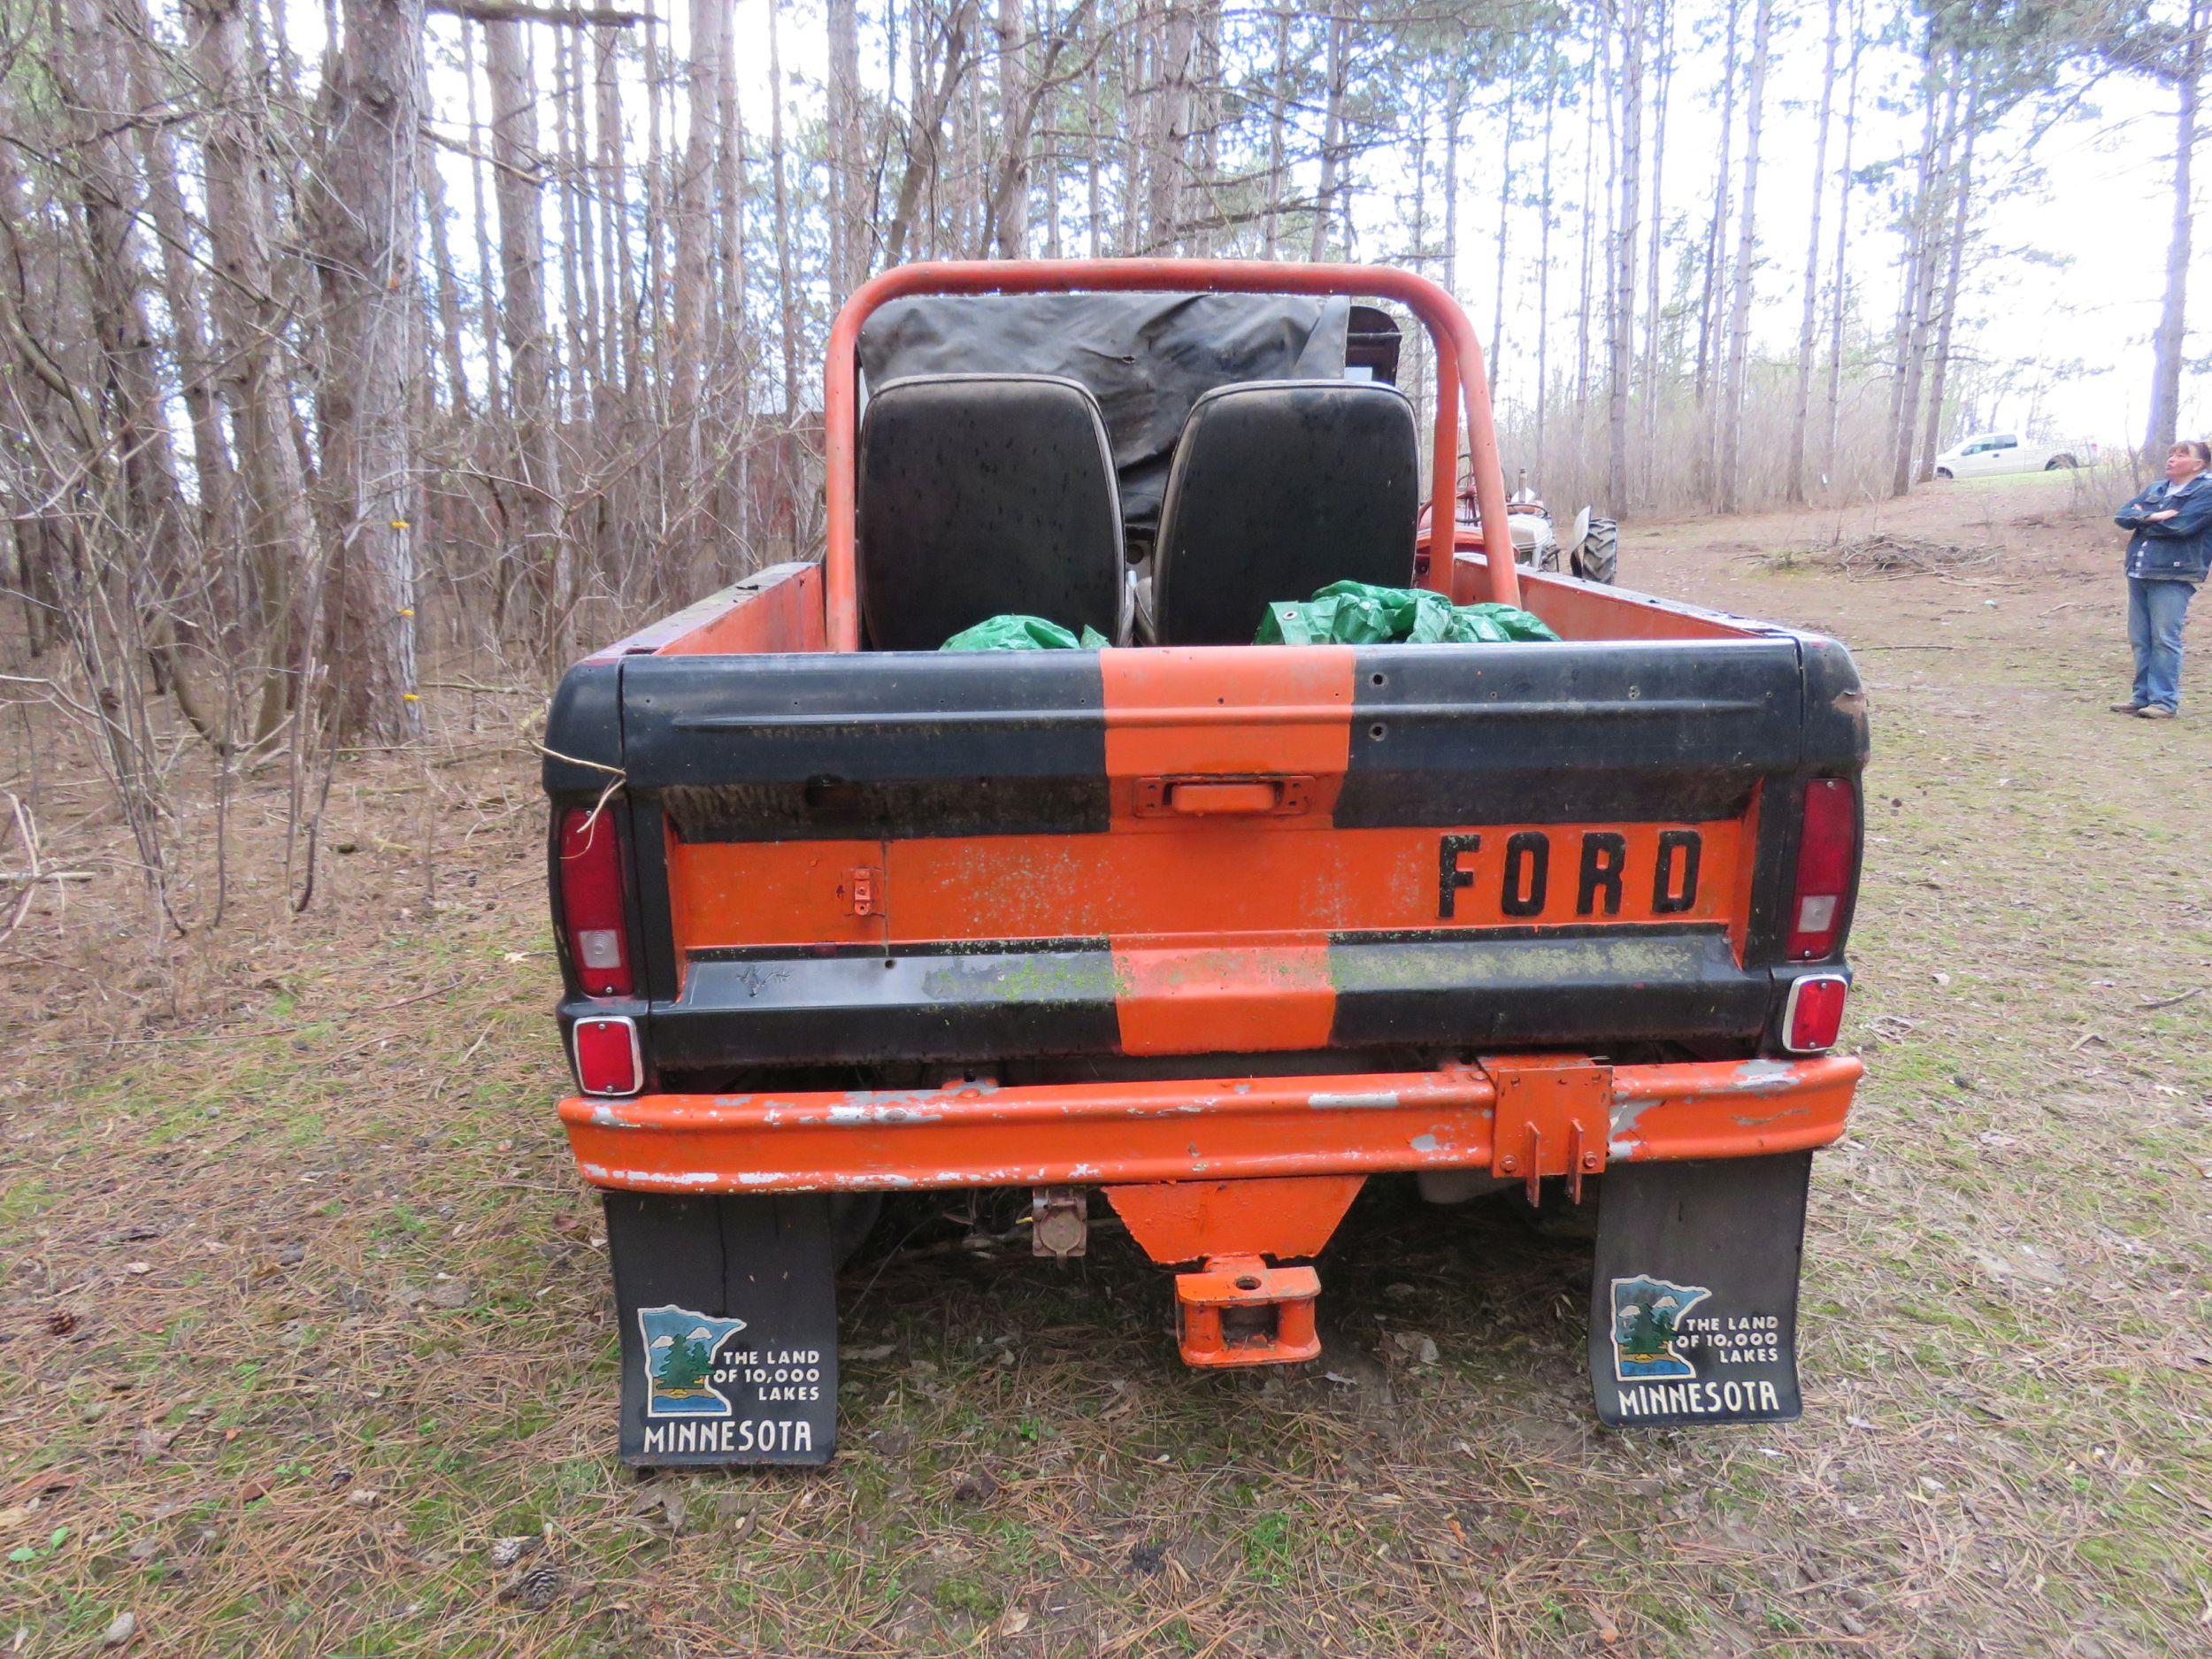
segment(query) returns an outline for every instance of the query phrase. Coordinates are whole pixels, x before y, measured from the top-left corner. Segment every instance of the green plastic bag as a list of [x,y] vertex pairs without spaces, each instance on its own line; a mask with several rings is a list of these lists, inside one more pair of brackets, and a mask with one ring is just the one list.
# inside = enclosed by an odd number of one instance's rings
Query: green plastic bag
[[941,651],[1067,649],[1095,649],[1107,648],[1110,641],[1087,624],[1079,636],[1059,625],[1042,618],[1019,614],[1004,614],[989,618],[955,634],[939,648]]
[[1521,641],[1557,641],[1558,636],[1541,620],[1525,611],[1494,603],[1455,607],[1442,595],[1425,589],[1387,588],[1342,580],[1321,588],[1307,602],[1275,602],[1269,606],[1255,640],[1258,644],[1476,643]]

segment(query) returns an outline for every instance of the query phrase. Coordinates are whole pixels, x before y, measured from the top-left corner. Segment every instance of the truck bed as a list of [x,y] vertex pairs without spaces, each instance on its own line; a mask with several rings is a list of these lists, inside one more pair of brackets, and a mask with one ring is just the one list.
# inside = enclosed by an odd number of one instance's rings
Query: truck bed
[[[1134,1075],[1170,1056],[1286,1068],[1427,1062],[1453,1052],[1546,1047],[1720,1058],[1767,1053],[1791,975],[1782,951],[1801,795],[1809,779],[1855,779],[1866,752],[1863,700],[1849,657],[1834,641],[1529,572],[1525,602],[1564,636],[1561,643],[929,654],[822,651],[814,565],[781,565],[587,661],[565,680],[549,723],[547,785],[562,808],[605,803],[626,848],[640,976],[634,1004],[657,1088],[716,1088],[768,1079],[856,1086],[980,1070],[1003,1080]],[[606,999],[576,999],[563,1013],[606,1012]]]

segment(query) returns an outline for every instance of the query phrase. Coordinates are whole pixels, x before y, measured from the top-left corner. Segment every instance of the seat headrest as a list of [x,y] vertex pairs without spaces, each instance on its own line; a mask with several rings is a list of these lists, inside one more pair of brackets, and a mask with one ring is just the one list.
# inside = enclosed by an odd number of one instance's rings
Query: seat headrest
[[1306,599],[1318,588],[1340,579],[1403,587],[1412,580],[1418,498],[1418,442],[1413,405],[1395,388],[1373,382],[1314,380],[1243,383],[1210,391],[1195,402],[1179,443],[1166,492],[1155,565],[1154,610],[1159,643],[1177,645],[1249,643],[1270,602]]
[[1087,626],[1118,638],[1125,592],[1119,509],[1105,426],[1095,398],[1073,380],[1038,375],[964,373],[910,377],[872,389],[861,422],[857,455],[858,559],[863,618],[870,646],[879,649],[934,649],[951,635],[995,614],[1018,612],[1041,616],[1079,632]]

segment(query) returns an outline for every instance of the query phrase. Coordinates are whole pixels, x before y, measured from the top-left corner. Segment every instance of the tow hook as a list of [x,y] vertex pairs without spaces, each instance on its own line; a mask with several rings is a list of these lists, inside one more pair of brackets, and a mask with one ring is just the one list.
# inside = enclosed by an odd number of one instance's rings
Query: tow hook
[[1310,1266],[1270,1267],[1257,1256],[1232,1254],[1208,1256],[1202,1270],[1178,1275],[1176,1281],[1178,1333],[1182,1358],[1193,1367],[1216,1368],[1294,1363],[1317,1357],[1322,1347],[1316,1327],[1315,1305],[1320,1288],[1317,1272]]

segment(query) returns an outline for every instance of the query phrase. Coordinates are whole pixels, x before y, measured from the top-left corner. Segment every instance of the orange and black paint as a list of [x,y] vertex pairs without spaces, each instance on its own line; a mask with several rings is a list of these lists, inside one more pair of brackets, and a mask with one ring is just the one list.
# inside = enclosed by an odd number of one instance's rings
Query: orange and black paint
[[[1661,1212],[1712,1217],[1695,1247],[1786,1255],[1759,1294],[1792,1320],[1807,1154],[1842,1134],[1859,1063],[1785,1054],[1778,1025],[1799,975],[1842,976],[1849,902],[1823,959],[1785,959],[1799,826],[1809,781],[1857,779],[1867,752],[1863,703],[1847,653],[1832,641],[1523,571],[1518,595],[1564,637],[1544,646],[1244,648],[936,656],[843,650],[839,568],[781,565],[577,665],[549,718],[545,780],[557,813],[600,807],[621,836],[636,996],[582,996],[555,902],[569,992],[560,1018],[623,1014],[637,1021],[646,1074],[635,1098],[574,1097],[560,1109],[579,1162],[640,1263],[683,1209],[668,1248],[713,1279],[748,1259],[731,1230],[787,1241],[825,1232],[833,1195],[991,1185],[1100,1187],[1158,1261],[1213,1264],[1187,1279],[1186,1355],[1196,1364],[1300,1357],[1303,1340],[1235,1347],[1238,1296],[1270,1302],[1301,1333],[1310,1293],[1279,1263],[1313,1255],[1368,1174],[1460,1168],[1528,1186],[1632,1170],[1600,1241],[1634,1274],[1692,1270],[1647,1257]],[[1608,1420],[1695,1420],[1697,1402],[1609,1396],[1592,1351]],[[1459,598],[1480,596],[1482,565],[1463,554],[1450,575]],[[625,1308],[665,1288],[622,1273]],[[1795,1414],[1794,1364],[1778,1405],[1749,1416]]]

